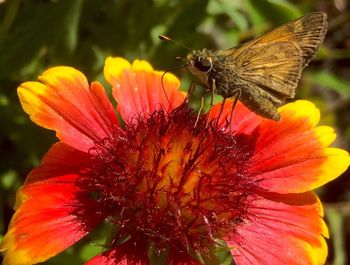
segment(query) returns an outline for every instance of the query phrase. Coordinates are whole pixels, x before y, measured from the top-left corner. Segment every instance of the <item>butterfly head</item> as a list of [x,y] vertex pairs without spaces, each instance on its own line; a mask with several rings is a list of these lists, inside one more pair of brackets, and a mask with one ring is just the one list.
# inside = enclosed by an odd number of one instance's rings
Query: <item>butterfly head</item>
[[187,59],[189,70],[196,76],[205,84],[207,83],[207,79],[209,72],[213,69],[213,65],[214,53],[211,51],[207,49],[202,49],[204,50],[195,50],[189,54],[187,55]]

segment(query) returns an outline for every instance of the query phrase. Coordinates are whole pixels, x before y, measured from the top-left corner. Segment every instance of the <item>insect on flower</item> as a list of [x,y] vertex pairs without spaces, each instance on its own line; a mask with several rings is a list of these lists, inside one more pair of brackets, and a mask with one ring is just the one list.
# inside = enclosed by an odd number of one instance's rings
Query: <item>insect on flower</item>
[[[214,93],[221,95],[224,102],[227,98],[234,97],[232,112],[238,99],[252,111],[266,118],[280,120],[277,108],[286,98],[294,98],[296,88],[300,79],[302,70],[306,67],[323,41],[327,31],[327,15],[322,12],[313,12],[285,24],[258,38],[224,51],[213,51],[208,49],[194,50],[184,59],[188,68],[211,93],[211,106]],[[162,40],[172,40],[165,36],[159,36]]]

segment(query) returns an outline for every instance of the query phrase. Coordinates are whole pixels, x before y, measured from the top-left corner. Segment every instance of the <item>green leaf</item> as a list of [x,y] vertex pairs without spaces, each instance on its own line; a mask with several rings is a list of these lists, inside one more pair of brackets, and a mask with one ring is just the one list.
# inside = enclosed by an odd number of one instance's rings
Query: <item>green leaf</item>
[[276,26],[301,16],[302,14],[297,7],[290,3],[284,0],[261,0],[257,1],[253,0],[246,0],[246,6],[251,17],[254,25],[258,26],[269,21],[273,21]]
[[336,265],[348,264],[347,261],[347,256],[345,246],[345,234],[346,234],[344,230],[344,216],[335,208],[328,207],[327,209],[326,207],[326,215],[334,243],[334,259],[333,264]]
[[227,10],[227,13],[240,31],[244,31],[248,29],[248,22],[246,18],[240,11],[234,9],[231,9]]
[[251,20],[254,26],[259,26],[262,24],[266,23],[266,21],[260,11],[257,7],[254,0],[246,0],[245,3],[245,8],[248,13]]
[[[193,43],[193,37],[194,35],[190,32],[194,32],[204,19],[207,9],[208,0],[203,0],[199,1],[195,0],[190,0],[186,1],[183,1],[183,4],[179,5],[174,11],[172,15],[172,20],[168,22],[166,34],[174,38],[180,42],[191,47],[191,43]],[[168,45],[162,44],[155,49],[150,57],[155,57],[155,59],[162,63],[163,60],[162,66],[167,65],[166,62],[167,62],[169,66],[169,62],[174,62],[174,56],[168,51],[172,50],[174,45]],[[184,54],[184,49],[180,47],[176,46],[174,47],[178,50],[177,55]],[[186,36],[182,39],[181,36]]]
[[77,30],[80,11],[82,0],[73,0],[69,1],[61,1],[46,3],[42,3],[38,4],[33,2],[26,2],[17,17],[10,32],[0,45],[0,78],[10,77],[13,72],[17,72],[24,67],[28,65],[35,59],[37,60],[39,54],[42,56],[46,54],[47,50],[51,51],[50,46],[61,47],[59,51],[61,57],[72,51],[76,47],[77,41]]
[[8,3],[7,9],[2,21],[0,28],[0,43],[1,43],[3,39],[4,39],[8,32],[11,27],[11,26],[17,15],[21,2],[21,0],[12,0],[12,1]]
[[336,75],[326,71],[316,71],[318,72],[314,72],[310,73],[311,80],[318,85],[338,92],[344,95],[349,96],[350,96],[350,81],[346,80],[343,79]]
[[213,0],[209,1],[207,9],[209,14],[217,15],[221,14],[225,14],[230,17],[230,18],[235,24],[240,31],[243,31],[248,29],[248,23],[247,18],[243,15],[241,11],[241,7],[238,2],[233,1],[229,0],[222,0],[220,1],[216,0]]
[[167,262],[169,250],[168,248],[164,248],[160,249],[153,243],[151,243],[148,248],[148,256],[150,264],[151,265],[165,265]]
[[0,176],[0,180],[1,186],[3,189],[8,190],[12,187],[14,186],[14,184],[18,178],[18,173],[14,170],[11,169],[5,172]]
[[302,12],[295,7],[294,5],[289,2],[285,0],[268,0],[266,1],[273,5],[281,12],[285,14],[288,18],[293,19],[302,16]]
[[95,256],[101,252],[101,249],[96,246],[97,245],[91,244],[84,244],[80,250],[79,255],[80,259],[86,261],[90,259]]
[[220,239],[215,239],[215,242],[211,245],[210,245],[208,249],[198,252],[192,254],[198,261],[204,265],[231,265],[235,264],[231,254],[227,245],[225,241]]
[[56,35],[57,43],[62,43],[62,48],[66,49],[66,52],[70,53],[74,51],[77,45],[78,39],[78,34],[80,18],[83,0],[75,0],[71,1],[67,8],[62,17],[61,25],[57,28],[60,29],[60,33]]

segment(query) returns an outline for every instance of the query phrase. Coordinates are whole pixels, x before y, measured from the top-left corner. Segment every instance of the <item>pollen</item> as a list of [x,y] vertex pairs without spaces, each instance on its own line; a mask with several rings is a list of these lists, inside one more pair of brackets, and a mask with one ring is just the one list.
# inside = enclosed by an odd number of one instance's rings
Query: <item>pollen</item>
[[244,135],[234,135],[222,132],[215,126],[215,122],[207,124],[207,116],[201,116],[196,124],[197,114],[183,105],[169,113],[162,111],[155,112],[147,118],[137,118],[123,128],[117,128],[115,135],[97,144],[90,151],[94,158],[93,165],[94,182],[88,183],[96,199],[111,212],[110,221],[118,227],[115,243],[125,238],[131,238],[136,242],[152,242],[159,248],[174,248],[180,251],[203,248],[214,242],[243,222],[246,216],[247,199],[256,185],[250,181],[244,170],[250,158],[249,145],[244,139]]

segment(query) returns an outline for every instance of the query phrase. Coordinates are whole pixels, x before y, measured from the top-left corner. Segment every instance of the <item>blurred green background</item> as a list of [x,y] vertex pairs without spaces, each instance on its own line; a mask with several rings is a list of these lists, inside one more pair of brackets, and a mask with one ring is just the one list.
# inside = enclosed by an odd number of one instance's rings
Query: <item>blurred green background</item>
[[[283,23],[312,11],[323,11],[329,15],[329,29],[324,45],[304,73],[297,92],[297,98],[310,99],[322,110],[322,124],[331,125],[337,130],[338,138],[334,145],[349,150],[350,139],[350,3],[346,0],[302,0],[298,1],[274,0],[108,0],[101,1],[91,0],[0,0],[0,149],[1,153],[0,174],[0,240],[5,231],[12,215],[16,189],[23,183],[28,172],[39,163],[41,158],[55,140],[54,134],[33,124],[21,108],[16,93],[16,88],[22,81],[33,80],[46,68],[57,65],[68,65],[78,68],[86,74],[90,80],[98,80],[104,83],[102,72],[104,61],[107,56],[122,56],[131,60],[137,58],[148,59],[157,69],[170,69],[179,64],[173,58],[186,55],[186,50],[171,43],[160,42],[158,34],[166,34],[195,49],[207,48],[218,49],[226,49],[255,37]],[[331,230],[329,264],[341,265],[350,264],[350,178],[348,170],[343,176],[317,191],[325,205],[326,218]],[[97,232],[45,264],[81,264],[101,250],[97,246],[88,242],[98,242],[101,235]],[[192,77],[185,71],[175,73],[183,77],[183,89],[187,88]]]

